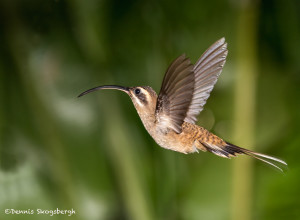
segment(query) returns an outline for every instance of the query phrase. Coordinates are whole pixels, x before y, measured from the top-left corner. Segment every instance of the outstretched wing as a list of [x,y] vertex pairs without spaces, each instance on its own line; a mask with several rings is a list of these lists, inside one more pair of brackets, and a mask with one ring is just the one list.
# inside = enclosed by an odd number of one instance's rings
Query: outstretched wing
[[225,63],[227,54],[228,54],[227,48],[227,44],[224,37],[213,44],[211,47],[207,49],[199,59],[194,66],[193,70],[195,75],[195,85],[192,100],[188,110],[187,115],[184,120],[185,121],[194,124],[197,120],[198,114],[202,111],[207,99],[208,99],[213,88],[220,74]]
[[167,71],[165,75],[163,80],[161,89],[157,100],[156,111],[156,121],[157,125],[163,132],[167,132],[169,128],[172,129],[179,134],[181,131],[181,126],[184,120],[187,116],[187,112],[191,103],[193,95],[194,90],[195,78],[193,70],[193,66],[188,58],[183,54],[172,62]]

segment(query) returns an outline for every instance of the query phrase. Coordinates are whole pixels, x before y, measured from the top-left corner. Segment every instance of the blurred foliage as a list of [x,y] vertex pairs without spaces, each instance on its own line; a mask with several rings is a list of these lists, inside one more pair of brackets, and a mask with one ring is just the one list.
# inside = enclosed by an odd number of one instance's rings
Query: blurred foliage
[[[42,215],[5,215],[5,209],[74,209],[77,213],[70,218],[79,219],[235,219],[235,210],[241,210],[242,203],[248,205],[248,211],[243,216],[248,219],[299,219],[300,167],[298,156],[300,152],[300,104],[299,100],[300,92],[300,6],[298,0],[276,1],[219,0],[207,1],[148,1],[48,0],[29,0],[23,1],[1,0],[0,5],[0,166],[0,219],[41,219]],[[185,155],[159,148],[144,129],[129,98],[119,92],[103,91],[79,99],[75,98],[80,92],[98,85],[117,84],[126,86],[150,85],[158,92],[165,71],[169,63],[182,53],[186,53],[193,62],[214,42],[225,35],[228,43],[229,55],[224,70],[197,122],[229,141],[247,148],[251,147],[260,152],[277,156],[287,161],[289,168],[283,175],[258,161],[253,160],[247,168],[235,162],[246,160],[243,156],[227,161],[208,153]],[[237,110],[243,105],[248,106],[249,115],[244,119],[252,125],[244,124],[239,127],[235,124],[239,116]],[[247,191],[250,197],[243,197],[236,188],[243,187],[244,177],[249,185]],[[239,74],[240,70],[247,70],[250,61],[252,83]],[[67,215],[56,215],[51,219],[69,219]],[[250,101],[247,97],[247,85],[251,87]],[[239,138],[238,130],[249,138]],[[237,101],[240,93],[243,100]],[[248,125],[251,133],[246,134]]]

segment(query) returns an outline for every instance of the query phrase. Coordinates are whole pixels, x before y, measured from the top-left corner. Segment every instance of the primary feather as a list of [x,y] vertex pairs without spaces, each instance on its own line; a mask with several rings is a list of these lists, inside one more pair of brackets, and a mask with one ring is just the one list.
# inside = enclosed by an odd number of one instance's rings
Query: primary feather
[[216,82],[224,66],[228,52],[227,49],[227,44],[224,37],[216,42],[209,48],[207,49],[195,64],[193,69],[195,80],[194,90],[192,100],[188,110],[187,115],[184,121],[194,124],[197,120],[197,117],[202,110],[206,102],[210,95],[210,93],[213,89]]

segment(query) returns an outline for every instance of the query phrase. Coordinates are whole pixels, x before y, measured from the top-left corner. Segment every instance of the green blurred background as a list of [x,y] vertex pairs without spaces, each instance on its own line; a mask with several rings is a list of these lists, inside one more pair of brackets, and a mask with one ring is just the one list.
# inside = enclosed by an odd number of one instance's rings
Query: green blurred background
[[[300,219],[300,164],[298,156],[300,152],[300,86],[300,5],[298,0],[277,1],[215,0],[208,1],[110,0],[68,0],[27,0],[21,1],[1,0],[0,5],[0,165],[0,219],[127,219],[140,220],[163,219],[247,220],[254,219]],[[238,145],[286,160],[290,167],[283,174],[259,161],[242,156],[229,160],[207,153],[185,155],[160,148],[146,132],[129,98],[123,93],[116,91],[102,91],[77,99],[77,95],[85,90],[99,85],[114,84],[127,86],[150,85],[158,92],[164,73],[171,61],[184,52],[194,63],[210,45],[224,35],[228,43],[229,55],[223,72],[197,122],[228,141]],[[42,215],[5,215],[6,208],[19,210],[38,209],[74,209],[77,213],[70,217],[63,215],[48,216]]]

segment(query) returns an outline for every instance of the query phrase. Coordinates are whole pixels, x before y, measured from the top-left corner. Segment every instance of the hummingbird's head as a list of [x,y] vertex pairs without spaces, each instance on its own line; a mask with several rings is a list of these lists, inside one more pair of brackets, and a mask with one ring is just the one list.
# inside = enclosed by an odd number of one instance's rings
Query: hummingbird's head
[[128,88],[128,93],[133,103],[139,114],[142,113],[152,113],[154,114],[156,106],[157,96],[156,92],[150,87],[148,86],[139,86],[135,87],[132,87]]
[[128,94],[130,97],[137,111],[140,116],[146,114],[154,114],[155,112],[157,98],[157,94],[156,93],[151,87],[147,86],[127,87],[120,86],[114,85],[104,85],[106,86],[101,86],[90,89],[80,94],[78,97],[80,97],[94,91],[106,89],[113,89],[122,91]]

